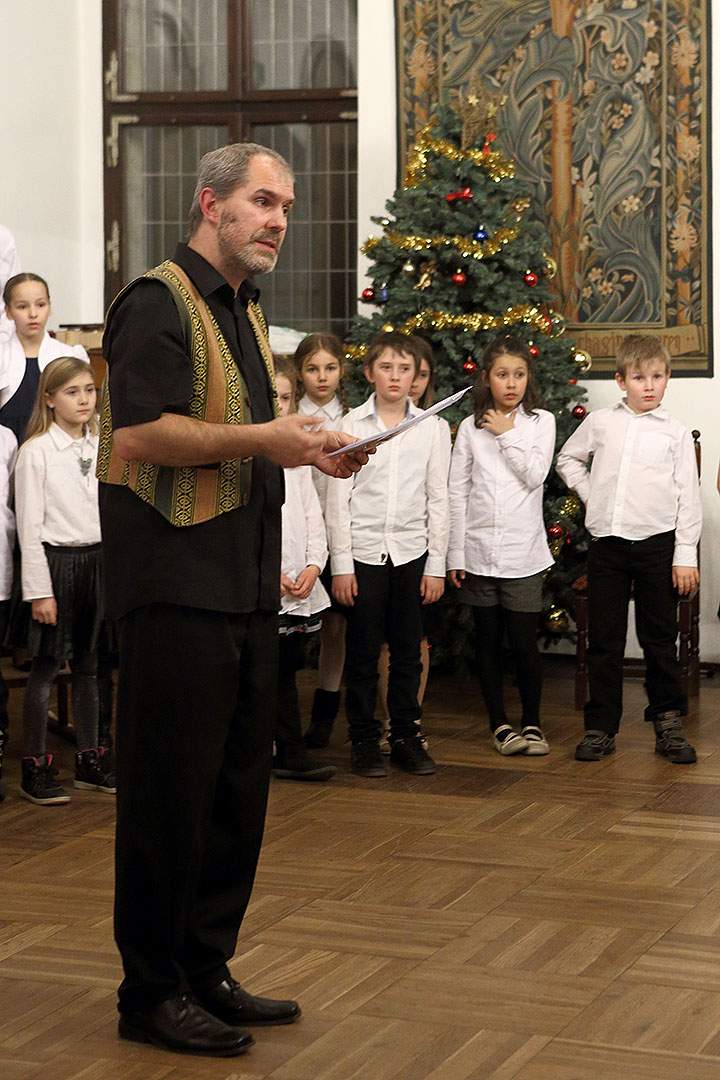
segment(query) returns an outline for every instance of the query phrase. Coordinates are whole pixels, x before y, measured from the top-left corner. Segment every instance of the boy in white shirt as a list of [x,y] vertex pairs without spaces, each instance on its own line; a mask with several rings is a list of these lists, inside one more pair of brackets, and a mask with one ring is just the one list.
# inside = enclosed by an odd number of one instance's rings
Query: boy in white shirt
[[[334,597],[348,609],[346,648],[346,701],[353,773],[369,777],[384,777],[388,770],[378,745],[380,726],[375,717],[379,657],[384,640],[389,643],[390,661],[387,701],[390,718],[391,762],[418,776],[435,772],[435,764],[422,745],[417,722],[421,716],[418,693],[421,672],[422,604],[435,602],[443,594],[449,522],[447,481],[450,455],[449,429],[433,417],[380,446],[366,469],[367,475],[347,482],[331,479],[327,492],[326,518]],[[421,356],[419,339],[393,331],[376,336],[366,354],[365,375],[375,390],[366,403],[346,414],[340,429],[361,438],[381,433],[420,411],[407,399]]]
[[585,707],[585,736],[575,750],[576,760],[597,761],[613,751],[622,713],[622,668],[631,586],[634,592],[637,635],[645,656],[648,703],[644,718],[655,726],[656,752],[679,764],[696,762],[695,751],[682,734],[681,716],[688,711],[676,651],[678,594],[690,594],[698,585],[697,550],[702,520],[696,460],[691,432],[660,405],[670,378],[670,357],[662,342],[650,335],[630,335],[622,340],[618,349],[616,381],[627,396],[616,405],[592,412],[563,446],[557,458],[557,473],[586,503],[586,524],[591,536],[588,554],[589,675],[590,697]]

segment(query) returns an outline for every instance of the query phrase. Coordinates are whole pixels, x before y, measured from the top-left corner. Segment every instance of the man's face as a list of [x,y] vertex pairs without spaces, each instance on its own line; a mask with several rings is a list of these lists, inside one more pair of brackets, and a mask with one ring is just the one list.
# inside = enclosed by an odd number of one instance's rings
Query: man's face
[[226,199],[219,201],[220,214],[217,234],[219,250],[223,262],[237,274],[243,276],[267,273],[274,269],[288,224],[288,216],[294,200],[294,187],[292,179],[274,159],[258,154],[250,160],[247,180]]

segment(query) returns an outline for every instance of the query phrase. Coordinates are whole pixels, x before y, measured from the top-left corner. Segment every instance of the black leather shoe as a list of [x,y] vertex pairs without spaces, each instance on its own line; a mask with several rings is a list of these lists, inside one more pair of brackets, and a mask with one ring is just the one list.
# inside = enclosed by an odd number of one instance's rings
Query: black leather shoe
[[181,1053],[218,1057],[237,1056],[247,1051],[254,1043],[254,1038],[250,1033],[235,1026],[230,1026],[208,1012],[189,994],[181,994],[162,1002],[150,1010],[121,1013],[118,1025],[119,1036],[128,1040],[143,1043],[150,1043],[163,1049]]
[[293,1023],[301,1017],[301,1010],[297,1002],[290,1000],[278,1000],[254,996],[245,991],[235,979],[229,977],[216,986],[195,993],[203,1008],[228,1025],[281,1025]]

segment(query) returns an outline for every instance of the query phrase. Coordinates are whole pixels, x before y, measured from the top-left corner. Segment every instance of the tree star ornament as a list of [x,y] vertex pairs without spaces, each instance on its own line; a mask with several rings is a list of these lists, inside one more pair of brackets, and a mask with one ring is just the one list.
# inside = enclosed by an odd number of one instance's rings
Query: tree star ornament
[[459,96],[451,106],[453,110],[462,120],[461,147],[465,149],[477,141],[494,125],[498,110],[506,102],[506,97],[492,94],[484,87],[481,78],[477,77],[475,81],[468,87],[465,95]]

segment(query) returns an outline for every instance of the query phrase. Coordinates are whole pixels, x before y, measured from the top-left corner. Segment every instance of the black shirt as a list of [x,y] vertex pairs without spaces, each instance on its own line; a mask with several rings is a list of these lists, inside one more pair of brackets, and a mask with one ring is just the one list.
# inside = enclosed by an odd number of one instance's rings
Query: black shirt
[[[264,457],[253,459],[251,495],[247,505],[195,526],[174,527],[155,509],[141,500],[130,488],[100,483],[100,503],[107,585],[108,613],[115,618],[147,603],[170,603],[224,612],[245,613],[255,610],[278,611],[283,490],[282,470]],[[140,279],[113,313],[104,338],[104,355],[107,362],[114,429],[155,421],[164,411],[188,415],[192,384],[192,359],[186,354],[179,315],[169,290],[162,282]],[[172,258],[188,273],[216,319],[248,387],[252,422],[261,423],[274,419],[272,397],[265,367],[246,313],[247,302],[259,295],[250,280],[243,283],[236,295],[225,279],[199,254],[181,243]]]

